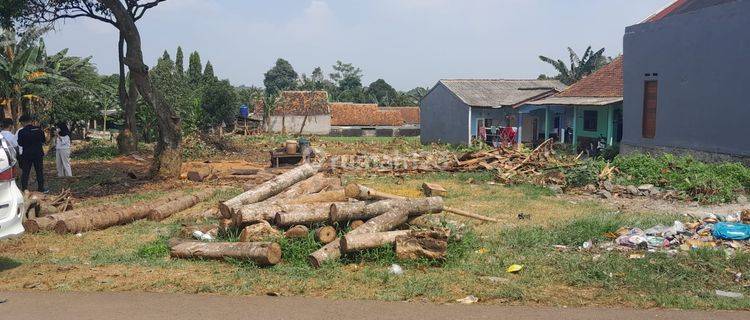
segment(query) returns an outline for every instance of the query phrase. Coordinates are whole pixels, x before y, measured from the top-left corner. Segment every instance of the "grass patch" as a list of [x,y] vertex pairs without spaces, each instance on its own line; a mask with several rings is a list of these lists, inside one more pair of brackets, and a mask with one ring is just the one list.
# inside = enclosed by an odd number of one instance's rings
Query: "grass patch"
[[98,139],[93,139],[81,148],[75,150],[71,156],[73,159],[80,160],[109,160],[118,156],[119,154],[117,146],[114,142]]

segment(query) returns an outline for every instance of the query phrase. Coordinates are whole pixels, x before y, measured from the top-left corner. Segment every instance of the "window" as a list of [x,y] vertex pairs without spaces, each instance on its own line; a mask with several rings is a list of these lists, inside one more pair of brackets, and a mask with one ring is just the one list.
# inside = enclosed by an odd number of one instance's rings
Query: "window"
[[586,131],[592,131],[594,132],[598,130],[597,128],[598,124],[598,111],[585,110],[583,114],[584,118],[584,123],[583,123],[585,132]]
[[654,138],[656,131],[656,121],[657,103],[658,81],[645,81],[644,94],[643,115],[642,124],[642,134],[643,138]]

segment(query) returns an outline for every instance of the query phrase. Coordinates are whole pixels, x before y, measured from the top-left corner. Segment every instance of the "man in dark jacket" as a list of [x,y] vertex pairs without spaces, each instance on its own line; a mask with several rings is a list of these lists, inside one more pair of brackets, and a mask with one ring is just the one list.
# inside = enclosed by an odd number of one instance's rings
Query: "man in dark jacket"
[[20,121],[23,126],[18,132],[18,144],[21,148],[21,153],[19,161],[22,172],[21,177],[21,190],[24,191],[28,188],[29,177],[32,165],[35,171],[39,191],[48,192],[44,185],[43,160],[44,153],[43,146],[46,141],[44,131],[39,127],[32,124],[31,116],[25,115],[20,117]]

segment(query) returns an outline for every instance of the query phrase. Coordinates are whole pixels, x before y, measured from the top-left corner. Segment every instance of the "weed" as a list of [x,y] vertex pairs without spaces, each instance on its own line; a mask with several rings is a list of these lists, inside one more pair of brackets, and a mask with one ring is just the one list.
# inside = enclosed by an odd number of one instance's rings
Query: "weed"
[[166,239],[159,239],[148,243],[140,247],[136,252],[136,256],[143,259],[155,259],[164,258],[169,255],[169,248]]

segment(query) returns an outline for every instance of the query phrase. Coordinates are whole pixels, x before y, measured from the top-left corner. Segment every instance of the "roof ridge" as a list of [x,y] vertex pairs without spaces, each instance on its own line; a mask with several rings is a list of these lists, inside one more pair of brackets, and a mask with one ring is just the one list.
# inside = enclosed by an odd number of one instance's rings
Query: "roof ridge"
[[457,78],[453,79],[440,79],[440,81],[551,81],[551,82],[555,81],[559,81],[560,80],[552,79],[517,79],[497,78],[493,78],[495,79],[489,78]]

